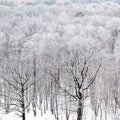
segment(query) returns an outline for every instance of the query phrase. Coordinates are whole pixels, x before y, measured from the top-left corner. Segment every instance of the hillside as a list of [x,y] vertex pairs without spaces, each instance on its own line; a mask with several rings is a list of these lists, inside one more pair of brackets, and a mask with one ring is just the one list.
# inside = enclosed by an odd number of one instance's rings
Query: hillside
[[80,4],[79,2],[66,4],[65,2],[56,2],[50,5],[46,4],[39,4],[35,1],[27,2],[24,1],[20,2],[7,0],[7,2],[0,0],[0,79],[0,106],[1,110],[0,115],[2,120],[6,120],[10,118],[13,120],[22,119],[17,116],[22,116],[23,120],[35,120],[75,120],[79,118],[78,120],[119,120],[120,118],[120,67],[120,15],[120,4],[111,2],[89,3]]

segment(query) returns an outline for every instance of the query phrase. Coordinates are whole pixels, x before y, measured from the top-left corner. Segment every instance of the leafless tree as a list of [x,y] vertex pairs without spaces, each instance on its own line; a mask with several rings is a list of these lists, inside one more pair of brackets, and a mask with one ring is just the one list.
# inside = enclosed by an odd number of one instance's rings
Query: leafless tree
[[[94,82],[101,67],[101,63],[98,63],[98,67],[95,68],[97,69],[93,71],[90,66],[95,67],[95,66],[91,64],[94,64],[92,60],[93,58],[93,54],[91,53],[88,55],[87,56],[83,54],[82,53],[82,57],[81,54],[77,51],[73,53],[68,52],[68,54],[67,58],[70,57],[72,58],[65,63],[66,65],[67,74],[71,77],[72,81],[72,82],[74,85],[73,90],[74,88],[74,93],[70,93],[69,90],[68,90],[61,86],[55,81],[58,86],[68,95],[72,97],[76,100],[78,104],[77,113],[77,120],[82,120],[83,112],[83,102],[86,97],[84,94],[86,90],[87,91]],[[72,54],[72,57],[69,55]]]
[[[3,80],[7,83],[8,87],[9,87],[13,90],[13,94],[12,95],[6,94],[2,94],[1,96],[6,98],[6,99],[11,101],[11,102],[7,104],[11,107],[10,110],[16,111],[18,116],[22,117],[22,120],[25,120],[25,111],[28,107],[32,101],[33,99],[34,98],[30,96],[31,91],[33,88],[33,84],[34,84],[32,80],[31,82],[31,74],[28,67],[27,70],[24,65],[26,65],[22,63],[18,63],[17,66],[18,67],[8,67],[7,70],[8,68],[10,75],[9,73],[9,77],[7,74],[7,76],[3,74]],[[4,102],[1,101],[1,105],[4,106]],[[29,98],[26,97],[28,97],[27,94],[29,91]],[[25,99],[29,99],[28,101]]]

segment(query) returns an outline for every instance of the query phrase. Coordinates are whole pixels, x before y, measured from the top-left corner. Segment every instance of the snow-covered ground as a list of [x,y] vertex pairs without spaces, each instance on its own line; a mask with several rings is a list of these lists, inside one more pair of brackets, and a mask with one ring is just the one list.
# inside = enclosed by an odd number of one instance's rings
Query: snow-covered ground
[[[99,115],[95,118],[94,112],[92,110],[90,106],[91,106],[90,103],[89,99],[88,101],[87,99],[84,104],[84,109],[83,120],[106,120],[105,113],[104,115],[104,111],[103,109],[103,113],[102,118],[100,114],[97,114]],[[52,115],[50,111],[46,111],[46,113],[41,116],[41,111],[37,109],[37,115],[38,116],[34,117],[32,109],[28,114],[26,111],[26,120],[56,120],[54,116],[55,115]],[[2,112],[1,114],[0,112],[0,120],[21,120],[21,118],[17,116],[14,112],[12,112],[6,115]],[[110,111],[107,115],[107,120],[119,120],[119,116],[118,119],[112,114],[112,111],[110,114]],[[69,120],[76,120],[76,114],[74,111],[70,116]],[[62,116],[60,113],[59,119],[62,120],[66,120],[65,113],[63,110]]]
[[[31,112],[27,114],[26,115],[26,120],[55,120],[54,116],[49,113],[51,112],[47,111],[47,113],[42,116],[40,115],[39,111],[36,112],[38,112],[36,117],[34,117],[32,112]],[[11,113],[7,115],[1,114],[0,116],[0,120],[21,120],[20,116],[19,118],[15,113]]]

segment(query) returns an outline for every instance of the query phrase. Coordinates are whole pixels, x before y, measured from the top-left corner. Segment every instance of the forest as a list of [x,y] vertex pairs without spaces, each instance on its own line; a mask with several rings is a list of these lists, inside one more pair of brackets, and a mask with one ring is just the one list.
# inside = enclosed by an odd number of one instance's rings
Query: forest
[[79,0],[61,0],[63,1],[51,0],[0,0],[0,120],[120,120],[120,43],[120,7],[119,0],[85,0],[87,1]]

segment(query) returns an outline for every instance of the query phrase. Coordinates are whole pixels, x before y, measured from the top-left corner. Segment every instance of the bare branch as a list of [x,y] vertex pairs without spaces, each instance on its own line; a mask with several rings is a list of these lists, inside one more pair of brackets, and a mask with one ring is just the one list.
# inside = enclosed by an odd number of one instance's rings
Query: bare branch
[[89,81],[89,83],[86,88],[83,88],[82,91],[85,91],[86,90],[92,85],[96,78],[99,71],[101,67],[101,63],[93,76]]

